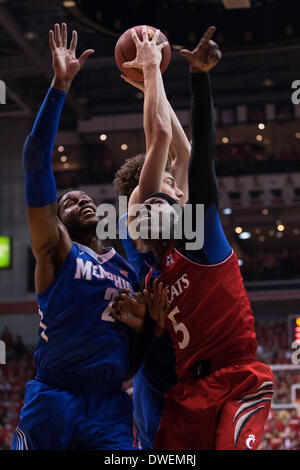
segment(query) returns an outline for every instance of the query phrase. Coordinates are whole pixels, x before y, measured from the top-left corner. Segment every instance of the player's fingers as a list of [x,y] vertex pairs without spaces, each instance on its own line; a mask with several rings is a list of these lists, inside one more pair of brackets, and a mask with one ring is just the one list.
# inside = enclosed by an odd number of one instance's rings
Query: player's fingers
[[149,311],[150,314],[151,312],[151,310],[153,306],[153,304],[149,291],[146,289],[144,289],[143,292],[144,297]]
[[141,42],[139,39],[139,38],[134,27],[133,29],[132,27],[131,32],[132,38],[136,46]]
[[145,299],[143,295],[139,292],[134,292],[136,293],[133,293],[134,298],[138,301],[137,302],[145,304],[143,303],[145,303]]
[[161,302],[162,298],[162,294],[163,284],[161,281],[158,285],[157,290],[157,296],[159,301]]
[[78,38],[77,31],[73,30],[72,32],[72,36],[70,45],[70,49],[75,55],[77,44]]
[[158,45],[158,48],[161,50],[168,45],[168,41],[166,41],[162,42],[162,43]]
[[120,321],[121,314],[117,311],[113,309],[110,312],[110,316],[114,319]]
[[142,27],[142,35],[143,41],[147,41],[149,40],[147,27],[148,26],[144,25]]
[[188,59],[193,56],[193,55],[192,51],[185,49],[181,49],[179,52],[179,54],[187,58]]
[[207,59],[208,63],[216,61],[219,61],[221,59],[222,55],[221,51],[216,47],[214,47],[209,54]]
[[216,27],[214,26],[212,26],[208,28],[204,34],[201,40],[201,43],[208,43],[211,38],[215,32],[216,31]]
[[67,47],[67,27],[66,23],[62,23],[61,34],[62,47]]
[[136,66],[136,61],[134,60],[133,61],[125,62],[122,64],[123,69],[124,68],[128,68]]
[[57,24],[56,22],[54,31],[55,35],[55,42],[57,47],[61,47],[61,38],[59,24]]
[[132,79],[126,75],[124,74],[122,74],[121,77],[125,81],[131,85],[137,88],[144,93],[145,89],[144,88],[144,82],[138,82]]
[[82,67],[86,61],[88,57],[94,53],[94,50],[90,49],[85,51],[84,51],[78,59],[80,66]]
[[49,45],[51,50],[53,51],[55,49],[56,45],[54,37],[54,33],[53,30],[49,30]]
[[152,41],[154,41],[155,44],[158,44],[159,43],[159,39],[160,33],[161,33],[159,29],[156,29],[156,30],[153,36]]

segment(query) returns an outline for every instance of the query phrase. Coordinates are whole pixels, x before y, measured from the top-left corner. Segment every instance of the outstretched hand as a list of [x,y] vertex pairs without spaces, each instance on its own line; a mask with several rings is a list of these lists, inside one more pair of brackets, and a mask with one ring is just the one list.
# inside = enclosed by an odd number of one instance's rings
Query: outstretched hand
[[125,62],[122,65],[123,68],[135,68],[142,69],[148,65],[160,65],[162,57],[162,53],[161,52],[164,47],[168,45],[168,41],[165,41],[159,44],[159,38],[160,30],[156,29],[156,30],[152,38],[153,39],[149,38],[149,33],[147,27],[144,25],[142,28],[142,42],[139,38],[134,28],[131,29],[132,38],[136,46],[137,53],[135,58],[133,61]]
[[166,316],[169,306],[167,298],[167,290],[162,283],[156,278],[153,283],[152,291],[150,292],[146,289],[144,289],[143,294],[146,300],[147,307],[149,314],[154,321],[154,334],[158,337],[162,336],[165,330],[165,326]]
[[76,50],[78,38],[77,33],[74,29],[69,49],[67,46],[67,24],[62,23],[61,27],[56,23],[54,30],[49,30],[49,43],[52,55],[52,65],[55,77],[54,78],[54,86],[67,92],[72,81],[84,64],[89,56],[94,53],[94,49],[88,49],[81,54],[79,58],[76,58]]
[[218,47],[218,45],[213,41],[211,39],[216,29],[213,25],[207,29],[207,30],[198,44],[194,50],[192,51],[185,49],[180,50],[180,55],[184,56],[188,61],[190,65],[190,71],[195,73],[200,72],[207,72],[211,69],[218,63],[222,56],[222,54]]
[[112,306],[112,310],[111,315],[114,319],[120,321],[128,326],[136,332],[139,332],[143,329],[146,312],[146,305],[142,295],[139,293],[133,293],[132,296],[129,290],[124,289],[115,300]]

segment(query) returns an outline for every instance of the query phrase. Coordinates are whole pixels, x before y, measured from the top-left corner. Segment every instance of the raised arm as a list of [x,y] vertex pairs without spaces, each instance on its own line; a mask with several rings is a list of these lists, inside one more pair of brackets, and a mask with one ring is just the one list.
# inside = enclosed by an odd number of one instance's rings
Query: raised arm
[[181,51],[182,55],[186,56],[190,64],[191,86],[192,97],[191,120],[192,148],[189,169],[189,201],[192,205],[193,211],[193,230],[197,229],[195,213],[197,204],[204,204],[204,245],[198,252],[194,252],[194,260],[198,259],[202,264],[215,264],[221,262],[229,256],[231,249],[222,227],[218,211],[219,202],[215,168],[215,132],[214,113],[210,82],[208,71],[220,61],[221,54],[216,44],[210,39],[216,29],[212,26],[206,32],[194,51]]
[[77,60],[75,57],[77,41],[77,34],[74,30],[69,50],[67,46],[67,26],[63,23],[61,29],[57,23],[54,31],[50,30],[49,35],[49,42],[52,55],[52,61],[54,76],[50,89],[49,89],[35,121],[31,132],[27,138],[23,150],[23,167],[25,175],[25,184],[27,211],[27,216],[31,237],[31,247],[36,260],[35,283],[36,291],[41,292],[52,282],[58,269],[65,259],[71,247],[71,241],[66,230],[60,222],[57,213],[57,199],[56,186],[51,162],[53,147],[58,127],[61,111],[72,81],[86,60],[93,50],[86,50]]
[[194,51],[180,50],[181,55],[185,56],[189,62],[190,66],[190,73],[192,100],[191,117],[191,129],[192,143],[191,158],[189,168],[189,202],[193,204],[200,203],[205,204],[205,210],[212,204],[218,205],[218,194],[215,173],[215,133],[214,112],[210,81],[208,73],[218,62],[222,56],[216,44],[210,39],[215,31],[215,27],[210,27],[206,32]]
[[125,67],[137,67],[143,69],[145,90],[144,105],[144,128],[146,140],[146,158],[141,173],[138,186],[130,199],[130,204],[141,203],[151,193],[161,190],[172,134],[170,115],[170,111],[165,92],[160,68],[161,56],[161,50],[167,43],[157,44],[157,40],[159,36],[159,30],[156,31],[151,41],[148,37],[147,27],[142,28],[143,39],[141,42],[133,28],[132,35],[137,48],[137,55],[135,60],[129,63],[122,64]]
[[[191,146],[186,134],[183,129],[181,124],[169,101],[168,102],[171,122],[172,134],[172,139],[169,150],[169,155],[174,177],[177,185],[184,193],[182,200],[183,204],[188,200],[188,169],[191,150]],[[120,76],[128,83],[142,91],[144,94],[145,88],[143,82],[138,82],[123,74]]]

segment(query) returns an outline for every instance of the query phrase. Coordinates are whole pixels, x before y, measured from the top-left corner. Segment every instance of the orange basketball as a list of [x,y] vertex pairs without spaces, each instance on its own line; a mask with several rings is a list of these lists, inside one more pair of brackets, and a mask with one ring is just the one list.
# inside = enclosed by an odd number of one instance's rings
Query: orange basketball
[[[131,27],[121,35],[118,40],[115,47],[115,60],[117,65],[123,74],[124,74],[136,81],[143,82],[143,71],[139,69],[135,68],[123,68],[122,65],[125,62],[131,61],[135,59],[136,55],[136,47],[131,34]],[[162,50],[162,58],[160,68],[162,73],[166,70],[169,65],[171,57],[171,48],[169,43]],[[153,39],[152,38],[157,28],[151,26],[147,26],[149,39]],[[138,36],[142,41],[142,25],[134,27]],[[159,44],[168,40],[164,34],[160,32],[159,39]]]

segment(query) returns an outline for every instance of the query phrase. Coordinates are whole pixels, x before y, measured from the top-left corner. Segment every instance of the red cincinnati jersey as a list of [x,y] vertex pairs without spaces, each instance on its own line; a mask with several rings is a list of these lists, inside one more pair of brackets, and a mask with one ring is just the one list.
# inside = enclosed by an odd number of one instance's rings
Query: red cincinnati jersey
[[[175,369],[179,379],[185,371],[199,360],[236,356],[240,354],[256,353],[257,346],[253,315],[248,297],[243,282],[236,254],[232,251],[229,257],[222,262],[212,265],[203,265],[193,261],[180,252],[174,246],[165,254],[159,278],[167,288],[167,295],[170,305],[167,316],[166,325],[172,339],[175,351],[176,361]],[[146,279],[146,286],[149,282],[150,275]]]

